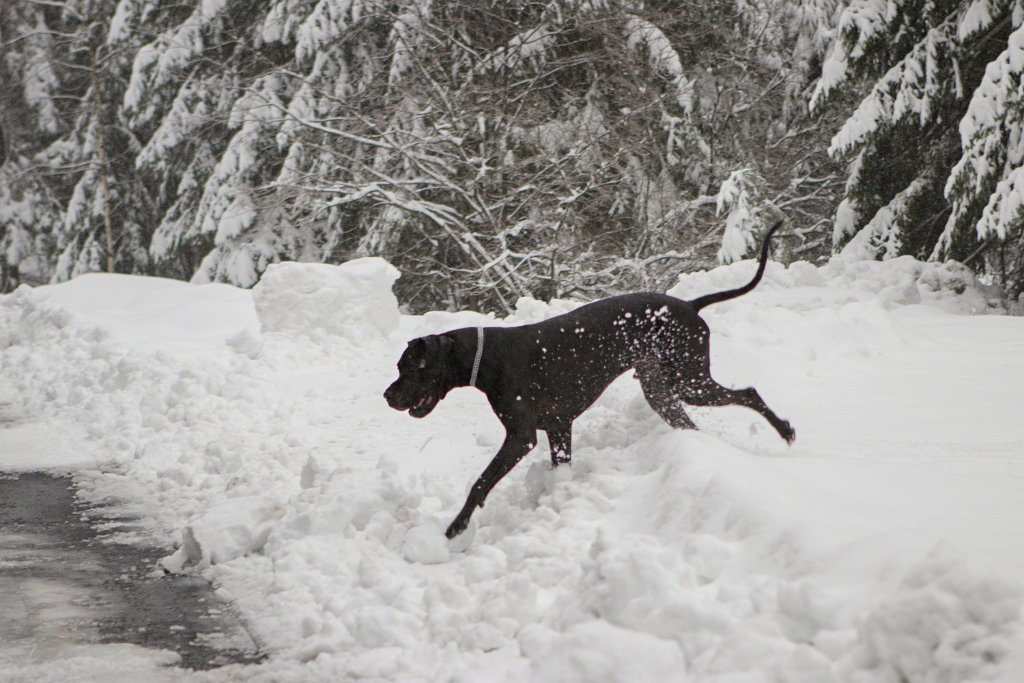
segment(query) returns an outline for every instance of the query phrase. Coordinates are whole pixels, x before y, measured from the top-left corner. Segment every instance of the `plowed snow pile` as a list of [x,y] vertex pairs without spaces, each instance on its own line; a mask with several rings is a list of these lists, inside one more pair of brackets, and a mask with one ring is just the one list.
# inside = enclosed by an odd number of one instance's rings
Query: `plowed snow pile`
[[[464,536],[448,542],[442,532],[504,436],[481,393],[458,388],[424,421],[390,410],[381,396],[407,339],[456,327],[528,323],[570,309],[575,303],[522,300],[515,314],[501,321],[471,312],[401,316],[389,287],[399,273],[383,261],[366,259],[339,266],[288,264],[272,267],[253,291],[135,277],[96,275],[0,297],[0,469],[71,468],[87,497],[116,498],[177,550],[162,562],[166,570],[202,573],[239,608],[271,657],[261,664],[181,676],[212,681],[650,681],[856,683],[1024,681],[1024,410],[1024,319],[984,313],[986,298],[969,273],[953,265],[924,264],[904,258],[882,263],[837,260],[825,267],[772,265],[754,293],[703,311],[712,329],[712,373],[726,386],[756,386],[769,405],[798,429],[791,448],[757,414],[739,407],[691,409],[700,431],[674,432],[647,407],[635,379],[625,375],[576,423],[573,467],[550,471],[545,439],[495,490]],[[751,277],[752,261],[682,278],[670,293],[686,298],[738,285]]]

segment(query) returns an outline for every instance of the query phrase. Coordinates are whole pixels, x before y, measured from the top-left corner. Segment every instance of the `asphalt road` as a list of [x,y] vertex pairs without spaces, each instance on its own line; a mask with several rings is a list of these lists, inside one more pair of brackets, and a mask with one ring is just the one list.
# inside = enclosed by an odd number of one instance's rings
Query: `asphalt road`
[[117,543],[117,531],[131,526],[131,520],[111,518],[101,509],[84,507],[75,499],[73,482],[69,477],[44,473],[0,473],[0,641],[7,652],[33,664],[44,663],[67,643],[82,644],[125,643],[178,654],[177,665],[191,669],[208,669],[226,664],[259,661],[260,650],[232,610],[214,597],[212,586],[201,578],[155,573],[156,561],[172,549]]

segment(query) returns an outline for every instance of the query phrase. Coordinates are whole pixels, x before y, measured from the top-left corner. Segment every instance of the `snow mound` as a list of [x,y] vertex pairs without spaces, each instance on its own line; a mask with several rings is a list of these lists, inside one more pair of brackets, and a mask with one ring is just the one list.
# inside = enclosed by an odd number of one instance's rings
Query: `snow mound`
[[380,258],[361,258],[337,265],[286,262],[269,266],[253,290],[253,299],[263,332],[286,332],[315,336],[319,333],[341,336],[358,343],[368,337],[391,334],[399,324],[398,302],[390,287],[400,275],[398,270]]
[[1020,587],[1002,580],[974,575],[948,546],[942,546],[904,577],[898,593],[882,601],[865,619],[859,630],[859,646],[846,661],[851,681],[925,681],[937,683],[950,683],[991,678],[997,671],[995,664],[1013,652],[1020,622]]
[[672,642],[644,633],[617,627],[602,620],[593,620],[571,626],[562,634],[540,626],[529,626],[524,629],[520,641],[523,652],[531,661],[531,680],[564,683],[598,681],[630,683],[635,681],[684,680],[686,665],[679,648]]
[[[830,308],[856,302],[876,302],[888,309],[915,304],[927,304],[955,314],[971,314],[1001,311],[998,295],[977,280],[969,268],[955,261],[941,263],[920,261],[907,255],[886,261],[864,260],[838,255],[825,265],[819,267],[806,262],[794,262],[787,267],[772,261],[767,265],[763,281],[748,297],[799,311]],[[727,290],[744,285],[752,278],[756,269],[756,262],[749,260],[727,266],[680,275],[676,285],[667,292],[671,295],[688,300],[708,293]]]
[[407,533],[403,548],[403,556],[410,561],[422,564],[441,564],[447,562],[451,556],[441,527],[427,524],[411,528]]

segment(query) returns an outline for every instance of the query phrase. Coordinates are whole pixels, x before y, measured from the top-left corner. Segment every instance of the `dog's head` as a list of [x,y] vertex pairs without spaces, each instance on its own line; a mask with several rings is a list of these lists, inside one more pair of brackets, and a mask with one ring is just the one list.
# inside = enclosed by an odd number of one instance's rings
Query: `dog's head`
[[390,406],[398,411],[408,411],[411,416],[421,418],[430,413],[451,387],[447,382],[451,360],[450,356],[453,345],[452,339],[444,335],[432,335],[411,340],[398,362],[399,378],[384,391],[384,396]]

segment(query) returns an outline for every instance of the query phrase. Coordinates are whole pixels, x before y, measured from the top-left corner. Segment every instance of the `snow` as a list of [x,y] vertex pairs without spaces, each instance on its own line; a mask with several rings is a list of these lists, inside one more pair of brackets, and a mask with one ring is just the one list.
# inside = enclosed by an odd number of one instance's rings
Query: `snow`
[[514,72],[523,72],[525,66],[531,64],[543,64],[546,57],[546,51],[555,44],[556,35],[547,24],[540,24],[514,36],[507,45],[499,48],[484,58],[481,63],[481,69],[507,69]]
[[958,39],[963,41],[990,27],[994,21],[993,12],[998,13],[998,9],[992,5],[991,0],[973,0],[962,14],[959,21],[957,35]]
[[827,50],[827,54],[822,65],[822,75],[815,85],[809,101],[809,111],[817,112],[829,95],[833,91],[847,79],[849,71],[847,52],[841,41],[835,40]]
[[270,533],[283,515],[283,510],[271,499],[261,496],[234,497],[225,503],[202,514],[182,530],[182,546],[176,553],[164,559],[163,565],[172,571],[180,571],[185,564],[204,566],[226,562],[244,555],[262,550]]
[[670,80],[676,91],[676,101],[686,114],[693,114],[694,83],[686,77],[681,59],[669,40],[659,28],[645,19],[633,14],[628,15],[626,26],[627,46],[634,51],[638,51],[642,48],[647,51],[651,69],[656,73],[660,73]]
[[[841,253],[863,260],[875,259],[876,254],[885,259],[895,258],[902,248],[902,232],[899,219],[904,215],[907,205],[928,186],[925,178],[919,177],[894,196],[886,206],[880,208],[872,218],[843,248]],[[841,204],[838,213],[849,211],[850,203],[846,202],[845,206]]]
[[13,33],[28,41],[27,53],[31,55],[29,63],[24,69],[22,81],[23,96],[26,103],[36,110],[38,118],[35,124],[39,129],[48,133],[56,133],[59,129],[58,113],[53,94],[60,91],[60,83],[49,59],[39,57],[50,53],[53,49],[53,38],[45,23],[42,12],[37,12],[35,26],[21,26]]
[[3,433],[2,441],[3,445],[2,467],[4,471],[36,471],[39,467],[39,454],[41,450],[47,454],[45,466],[54,468],[71,469],[95,467],[96,461],[90,454],[81,450],[80,443],[86,436],[83,430],[76,430],[74,426],[53,422],[44,425],[35,423],[19,424],[9,424],[27,416],[9,412],[0,423]]
[[[949,77],[950,57],[955,51],[955,23],[950,19],[929,30],[924,38],[876,82],[871,91],[832,139],[829,148],[829,155],[837,156],[861,145],[884,125],[910,119],[920,127],[926,126],[933,117],[933,102],[941,100],[944,91],[957,86]],[[825,80],[824,75],[817,88],[822,89]],[[812,98],[812,110],[818,100]]]
[[358,21],[365,9],[361,0],[320,0],[314,9],[296,29],[296,56],[300,61],[309,60],[320,50],[341,36],[350,25]]
[[125,111],[130,113],[138,111],[144,101],[146,89],[148,85],[147,81],[153,77],[152,70],[160,58],[160,49],[158,44],[154,42],[141,47],[133,59],[132,73],[122,101],[122,107]]
[[399,271],[380,258],[368,257],[348,261],[343,267],[324,264],[283,263],[270,265],[253,292],[253,299],[263,332],[284,332],[296,335],[312,335],[319,332],[346,337],[357,343],[368,335],[374,342],[396,330],[400,322],[397,299],[391,291],[392,284],[399,278]]
[[[47,638],[48,658],[45,662],[22,664],[17,660],[31,658],[34,653],[8,652],[0,662],[4,668],[0,675],[0,681],[31,681],[35,683],[65,683],[70,680],[85,683],[134,683],[142,680],[154,683],[171,683],[182,679],[166,667],[174,664],[178,658],[174,653],[148,649],[128,644],[91,645],[66,645],[59,630],[53,634],[40,634]],[[55,600],[50,587],[44,586],[39,589],[47,592],[46,599]],[[69,594],[58,597],[70,604],[75,595]],[[66,619],[66,614],[62,612],[59,616]],[[79,607],[78,612],[86,612]]]
[[392,47],[392,56],[388,79],[389,87],[394,88],[401,83],[405,75],[414,69],[416,64],[419,38],[424,32],[424,19],[430,18],[430,3],[420,3],[419,7],[410,8],[397,16],[393,22],[388,42]]
[[[712,370],[724,385],[756,386],[769,405],[797,427],[797,441],[788,448],[758,415],[739,407],[690,409],[700,432],[672,431],[652,413],[630,375],[617,380],[575,425],[573,466],[549,469],[546,440],[498,485],[465,533],[449,542],[442,533],[503,437],[482,393],[456,389],[423,421],[388,409],[381,395],[409,338],[461,326],[522,324],[572,309],[575,302],[523,300],[506,320],[469,312],[402,315],[390,288],[399,273],[379,258],[334,265],[286,263],[270,267],[253,291],[129,276],[93,275],[0,297],[0,469],[57,468],[73,470],[85,497],[114,497],[148,521],[153,535],[176,544],[163,566],[206,576],[238,607],[269,656],[263,663],[172,676],[172,680],[331,681],[346,680],[811,682],[815,683],[1024,681],[1024,589],[1019,572],[1024,563],[1024,424],[1018,403],[1024,369],[1024,320],[990,314],[986,291],[963,266],[900,258],[879,262],[844,253],[825,266],[771,263],[755,292],[702,311],[712,330]],[[686,298],[743,284],[756,266],[746,261],[681,277],[670,293]],[[96,651],[105,681],[166,655],[140,653],[122,664]],[[31,672],[39,680],[60,680],[58,663]],[[0,660],[19,666],[19,654],[0,646]]]
[[189,81],[181,87],[156,131],[141,150],[136,158],[136,167],[140,169],[151,168],[165,172],[167,165],[167,159],[177,147],[196,134],[197,130],[208,120],[210,113],[208,105],[203,100],[198,88]]
[[883,0],[851,0],[851,2],[838,5],[841,9],[832,36],[832,44],[822,66],[822,75],[816,84],[810,100],[810,110],[815,111],[828,96],[851,76],[850,59],[856,60],[863,55],[867,46],[883,31],[896,13],[899,5]]
[[251,198],[245,192],[234,196],[228,206],[220,216],[217,222],[217,227],[214,239],[215,244],[222,244],[243,234],[252,226],[256,219],[256,208]]
[[717,255],[720,263],[730,263],[742,259],[755,244],[754,233],[760,226],[756,210],[751,207],[756,191],[756,184],[760,179],[750,168],[732,171],[729,176],[720,186],[715,198],[717,215],[721,215],[724,209],[728,208],[725,228],[722,239],[722,245]]

